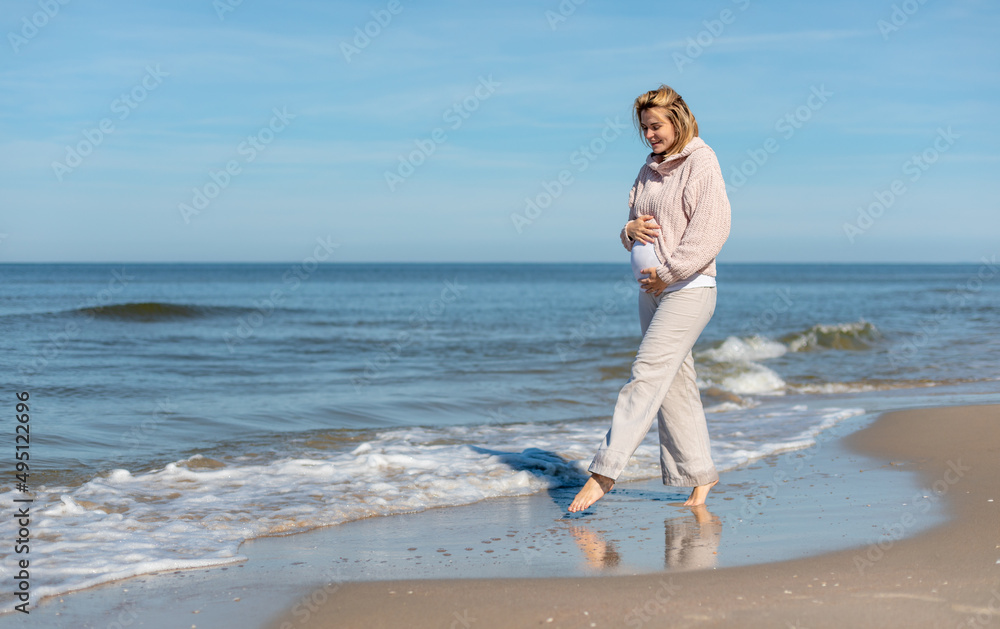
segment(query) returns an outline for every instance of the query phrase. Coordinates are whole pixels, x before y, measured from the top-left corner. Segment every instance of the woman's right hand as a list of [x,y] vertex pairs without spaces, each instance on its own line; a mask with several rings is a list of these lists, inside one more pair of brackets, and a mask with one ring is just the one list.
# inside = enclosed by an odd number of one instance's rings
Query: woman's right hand
[[625,230],[628,237],[632,240],[647,243],[653,243],[659,235],[660,226],[657,224],[652,215],[640,215],[635,219],[626,223]]

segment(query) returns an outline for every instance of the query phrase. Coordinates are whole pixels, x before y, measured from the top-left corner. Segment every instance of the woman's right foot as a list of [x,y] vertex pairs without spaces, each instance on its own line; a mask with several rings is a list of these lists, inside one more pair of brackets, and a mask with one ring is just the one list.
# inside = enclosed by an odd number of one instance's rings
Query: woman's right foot
[[614,483],[612,479],[592,472],[591,478],[585,484],[575,497],[568,509],[571,512],[577,512],[585,510],[610,491]]
[[709,492],[718,482],[718,479],[710,483],[692,488],[693,489],[687,500],[684,504],[684,506],[695,506],[704,505]]

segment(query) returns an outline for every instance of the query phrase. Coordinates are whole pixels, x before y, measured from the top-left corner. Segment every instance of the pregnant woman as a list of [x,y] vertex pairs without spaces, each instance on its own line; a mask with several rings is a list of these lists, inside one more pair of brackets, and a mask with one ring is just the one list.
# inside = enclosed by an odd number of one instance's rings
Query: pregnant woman
[[658,418],[661,472],[664,485],[694,487],[684,505],[702,505],[719,478],[711,457],[707,425],[696,380],[692,348],[714,312],[716,300],[716,258],[730,231],[730,208],[719,163],[713,150],[698,135],[698,124],[684,101],[673,89],[663,86],[638,97],[634,104],[635,121],[652,151],[639,173],[629,195],[629,219],[621,233],[622,243],[631,253],[633,271],[640,285],[639,316],[643,337],[632,366],[631,377],[618,396],[610,428],[590,466],[591,477],[569,505],[569,512],[582,511],[607,494],[648,431],[654,417]]

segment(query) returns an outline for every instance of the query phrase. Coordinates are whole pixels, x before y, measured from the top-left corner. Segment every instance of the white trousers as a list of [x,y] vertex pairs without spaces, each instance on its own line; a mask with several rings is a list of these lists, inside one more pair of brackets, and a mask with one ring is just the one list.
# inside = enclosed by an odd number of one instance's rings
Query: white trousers
[[634,452],[649,431],[654,417],[658,418],[661,472],[664,485],[691,487],[710,483],[719,478],[711,456],[707,424],[696,379],[692,348],[714,313],[716,298],[716,287],[697,287],[662,294],[658,297],[643,291],[639,293],[640,323],[643,335],[629,379],[619,394],[610,428],[588,470],[616,480]]

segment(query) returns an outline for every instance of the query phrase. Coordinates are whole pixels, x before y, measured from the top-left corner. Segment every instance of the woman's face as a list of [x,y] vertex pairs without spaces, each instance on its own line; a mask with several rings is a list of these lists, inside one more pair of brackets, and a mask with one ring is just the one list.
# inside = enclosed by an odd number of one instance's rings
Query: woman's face
[[653,153],[662,155],[672,146],[676,138],[676,134],[673,124],[665,116],[666,110],[662,107],[651,107],[641,112],[640,119],[641,129],[651,148]]

